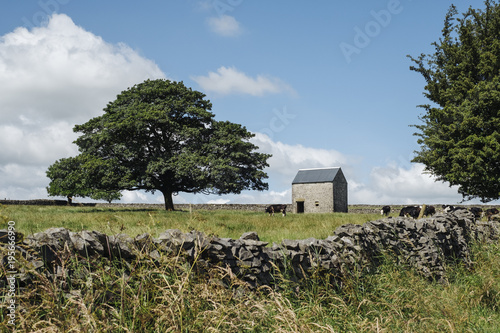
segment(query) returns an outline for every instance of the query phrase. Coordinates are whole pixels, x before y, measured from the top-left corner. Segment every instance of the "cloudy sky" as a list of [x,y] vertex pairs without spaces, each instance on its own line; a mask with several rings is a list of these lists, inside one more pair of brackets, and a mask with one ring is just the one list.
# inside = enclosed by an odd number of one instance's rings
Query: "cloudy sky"
[[[406,56],[432,53],[431,43],[439,39],[445,15],[452,1],[404,0],[317,1],[313,2],[276,0],[271,2],[242,0],[122,1],[33,0],[29,1],[10,1],[0,14],[0,198],[15,199],[48,198],[45,189],[49,182],[45,175],[48,166],[58,159],[76,155],[74,126],[102,114],[102,109],[122,91],[149,78],[169,78],[203,92],[212,103],[216,119],[240,123],[256,134],[253,142],[264,152],[274,154],[269,161],[269,191],[223,196],[192,195],[181,193],[173,200],[177,203],[227,202],[232,203],[291,203],[291,182],[299,168],[341,166],[349,182],[349,204],[456,203],[462,199],[455,189],[423,173],[423,165],[410,163],[417,146],[414,126],[423,110],[416,106],[427,102],[423,95],[424,79],[408,68],[413,64]],[[122,202],[164,202],[161,193],[126,192]],[[483,8],[483,1],[457,2],[458,11],[464,12],[468,6]]]

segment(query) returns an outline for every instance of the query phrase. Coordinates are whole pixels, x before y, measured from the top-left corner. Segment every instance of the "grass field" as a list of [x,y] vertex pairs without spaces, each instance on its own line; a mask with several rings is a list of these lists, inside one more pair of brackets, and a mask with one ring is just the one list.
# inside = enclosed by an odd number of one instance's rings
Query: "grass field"
[[132,237],[144,233],[150,233],[154,238],[167,229],[179,229],[184,232],[195,230],[203,232],[208,235],[215,235],[219,237],[238,238],[245,232],[254,231],[258,233],[261,240],[271,242],[280,242],[284,239],[303,239],[311,237],[322,239],[331,235],[338,226],[349,223],[360,224],[380,218],[380,214],[370,213],[289,214],[285,217],[278,215],[271,217],[263,212],[221,210],[221,211],[196,210],[192,211],[168,211],[157,209],[111,208],[52,206],[27,206],[5,205],[0,208],[0,214],[4,215],[6,219],[15,221],[17,230],[26,234],[31,234],[43,231],[51,227],[64,227],[73,231],[88,230],[95,230],[108,234],[125,233]]
[[[15,327],[6,325],[5,302],[0,303],[0,331],[35,332],[498,332],[500,325],[500,244],[490,244],[472,244],[474,266],[471,270],[458,263],[447,268],[449,284],[438,284],[424,279],[407,267],[397,265],[389,258],[373,273],[361,276],[354,272],[338,289],[318,278],[313,278],[300,284],[294,283],[286,276],[276,276],[277,287],[248,291],[234,278],[230,288],[219,283],[221,278],[231,276],[223,267],[211,270],[207,276],[196,276],[191,267],[178,258],[162,257],[158,261],[138,260],[126,266],[99,258],[91,262],[69,259],[64,263],[74,272],[72,280],[51,280],[33,271],[35,284],[25,289],[18,289],[18,318]],[[0,209],[0,222],[14,220],[18,230],[28,234],[60,226],[76,231],[84,229],[98,230],[110,234],[124,232],[132,236],[147,232],[155,237],[165,229],[177,228],[185,232],[194,229],[223,237],[237,238],[245,231],[257,231],[263,241],[278,242],[282,239],[325,238],[339,225],[347,223],[362,223],[380,218],[377,213],[293,215],[271,218],[262,213],[227,211],[168,212],[158,210],[102,209],[85,207],[3,206]],[[4,297],[6,291],[0,291],[0,297]]]

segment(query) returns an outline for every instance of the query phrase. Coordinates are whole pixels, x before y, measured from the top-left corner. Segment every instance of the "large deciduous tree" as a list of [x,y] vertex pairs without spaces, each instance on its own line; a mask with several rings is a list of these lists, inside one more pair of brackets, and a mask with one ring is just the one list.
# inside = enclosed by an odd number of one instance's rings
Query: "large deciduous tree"
[[435,52],[429,55],[422,54],[417,58],[410,57],[415,64],[409,68],[421,74],[426,82],[424,94],[433,104],[421,105],[427,112],[419,118],[424,124],[414,125],[420,132],[415,133],[419,138],[420,149],[413,160],[424,164],[427,171],[436,176],[437,180],[446,181],[453,185],[458,185],[458,190],[465,200],[480,198],[484,203],[500,198],[500,7],[496,2],[487,0],[484,9],[470,9],[460,16],[455,7],[451,6],[446,16],[442,36],[438,42],[434,42]]
[[75,141],[82,155],[87,156],[92,166],[87,173],[80,173],[85,178],[92,178],[94,188],[106,193],[123,190],[143,190],[151,192],[160,191],[164,197],[166,210],[174,209],[172,195],[179,192],[217,194],[239,193],[244,190],[267,190],[268,184],[263,181],[268,175],[262,170],[268,166],[267,160],[271,155],[256,152],[257,147],[248,141],[254,136],[243,126],[225,121],[216,121],[211,111],[211,103],[204,98],[204,94],[186,87],[182,82],[174,82],[162,80],[148,80],[132,87],[118,95],[115,101],[109,103],[104,110],[104,114],[90,120],[84,124],[75,126],[74,131],[83,134]]

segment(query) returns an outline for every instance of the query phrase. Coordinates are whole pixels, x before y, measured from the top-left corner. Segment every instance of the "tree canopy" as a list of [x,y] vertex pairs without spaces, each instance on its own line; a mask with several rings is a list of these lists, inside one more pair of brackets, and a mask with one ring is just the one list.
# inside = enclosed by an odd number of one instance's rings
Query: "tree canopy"
[[118,190],[111,190],[101,186],[95,186],[98,184],[109,184],[111,180],[114,176],[110,165],[106,165],[106,161],[99,161],[91,156],[82,154],[75,157],[65,158],[59,160],[49,167],[46,173],[51,180],[47,189],[50,196],[66,196],[70,205],[74,197],[88,197],[98,200],[105,200],[109,202],[120,199],[122,195]]
[[[257,147],[248,140],[255,136],[240,125],[226,121],[216,121],[210,111],[212,106],[203,93],[187,88],[183,83],[160,79],[161,80],[148,80],[124,91],[104,108],[104,114],[74,127],[74,131],[82,134],[75,142],[79,148],[81,154],[74,159],[87,161],[76,165],[87,167],[71,174],[81,184],[77,189],[79,195],[86,196],[90,193],[102,195],[124,190],[144,190],[150,192],[160,191],[164,195],[166,209],[170,210],[174,208],[172,196],[179,192],[217,194],[239,193],[244,190],[267,190],[269,185],[263,181],[268,175],[262,170],[268,166],[267,160],[271,155],[256,152]],[[61,179],[53,176],[65,166],[75,161],[71,158],[57,162],[49,168],[47,174],[51,180],[51,185]],[[52,195],[66,195],[63,182],[57,191],[48,192]],[[78,182],[70,181],[73,187]]]
[[458,190],[465,200],[480,198],[484,203],[500,198],[500,6],[494,1],[486,0],[484,9],[469,9],[460,16],[455,7],[451,6],[446,16],[441,38],[432,44],[435,48],[435,53],[427,55],[423,54],[416,58],[409,56],[416,65],[409,68],[421,74],[426,82],[424,95],[433,103],[420,106],[427,112],[419,118],[424,124],[413,125],[420,131],[414,134],[419,137],[420,151],[416,151],[413,161],[423,163],[426,170],[439,180],[448,182],[452,185],[458,185]]

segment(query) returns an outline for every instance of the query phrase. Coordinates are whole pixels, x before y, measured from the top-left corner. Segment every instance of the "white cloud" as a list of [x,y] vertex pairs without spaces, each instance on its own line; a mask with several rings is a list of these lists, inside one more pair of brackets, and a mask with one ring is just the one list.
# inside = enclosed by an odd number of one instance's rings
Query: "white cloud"
[[208,204],[226,204],[230,202],[230,199],[219,198],[217,199],[212,199],[207,201]]
[[0,165],[0,184],[3,184],[0,188],[0,199],[34,199],[45,198],[47,194],[45,187],[47,186],[45,174],[46,168],[44,167],[29,165],[24,165],[16,163],[9,163]]
[[291,202],[292,195],[291,190],[291,186],[290,188],[282,191],[276,191],[272,190],[260,192],[250,192],[246,194],[241,195],[235,198],[234,203],[249,203],[272,204],[287,204]]
[[34,125],[26,125],[22,126],[16,125],[0,125],[0,150],[2,154],[0,156],[0,163],[21,163],[29,165],[50,164],[63,157],[73,156],[77,154],[77,147],[71,143],[78,137],[72,130],[72,125],[64,121],[51,124],[38,126]]
[[148,197],[146,193],[139,191],[123,191],[121,192],[122,196],[121,201],[125,203],[144,203],[148,202]]
[[263,75],[259,75],[255,78],[250,77],[233,67],[225,67],[223,66],[217,69],[217,72],[209,72],[208,76],[195,76],[191,78],[199,84],[204,91],[209,92],[213,92],[225,95],[237,93],[242,94],[247,94],[255,96],[262,96],[266,94],[276,94],[285,92],[294,95],[296,94],[292,87],[277,78]]
[[334,167],[341,166],[345,173],[350,169],[352,164],[356,162],[357,158],[348,156],[332,149],[330,150],[307,147],[300,145],[291,145],[274,141],[266,135],[261,133],[254,133],[255,137],[250,141],[254,144],[259,147],[259,151],[273,155],[268,161],[270,167],[266,170],[274,184],[281,186],[290,186],[293,179],[299,169],[307,168],[330,167]]
[[45,169],[39,166],[22,165],[15,163],[8,163],[0,166],[0,184],[7,184],[14,187],[44,187],[45,183],[43,179],[45,175]]
[[213,9],[214,8],[214,4],[213,1],[209,0],[200,0],[195,3],[195,7],[194,8],[199,11],[206,12],[207,12]]
[[[270,192],[249,192],[245,200],[249,202],[267,203],[274,202],[291,202],[291,183],[298,170],[304,168],[341,166],[349,185],[349,203],[354,204],[379,204],[456,203],[462,200],[455,187],[449,187],[447,183],[436,182],[434,178],[424,172],[423,164],[398,165],[392,162],[385,166],[373,167],[368,182],[363,182],[362,177],[358,172],[363,162],[361,158],[347,155],[335,150],[320,149],[301,145],[290,145],[274,141],[264,134],[260,133],[255,133],[252,143],[256,144],[261,152],[269,153],[273,155],[268,161],[271,166],[265,170],[269,176]],[[275,193],[282,193],[286,196],[276,197]],[[241,197],[237,197],[232,200],[239,201]]]
[[[243,204],[255,204],[278,203],[287,203],[291,202],[291,188],[280,191],[271,190],[267,191],[244,191],[240,194],[234,195],[236,194],[220,196],[213,194],[212,195],[181,193],[173,198],[175,204]],[[163,198],[160,193],[157,198],[158,202],[163,203]]]
[[47,194],[45,189],[49,180],[44,176],[48,166],[60,158],[77,155],[76,146],[72,143],[78,135],[72,131],[73,126],[87,121],[93,117],[100,115],[108,102],[114,100],[118,93],[148,78],[165,78],[164,74],[154,62],[141,56],[125,44],[112,44],[76,25],[66,14],[53,14],[46,25],[29,30],[21,27],[0,37],[0,107],[2,118],[0,126],[0,176],[1,184],[0,197],[15,199],[45,198]]
[[232,16],[226,15],[222,15],[217,17],[211,17],[206,20],[211,30],[217,34],[226,37],[233,37],[237,36],[241,34],[241,28],[239,22]]
[[21,27],[5,35],[0,38],[0,87],[2,94],[0,105],[4,122],[17,122],[21,116],[28,120],[38,119],[50,122],[54,119],[81,122],[99,114],[104,106],[121,91],[132,85],[151,77],[163,77],[161,70],[151,61],[142,57],[123,43],[116,45],[107,43],[101,38],[75,25],[71,18],[63,14],[54,14],[46,25],[29,30]]
[[449,187],[449,183],[436,182],[434,177],[424,172],[424,164],[413,164],[408,168],[391,163],[384,167],[377,167],[373,168],[370,176],[370,184],[364,187],[360,187],[360,191],[356,193],[358,201],[367,198],[371,198],[371,203],[389,204],[392,203],[411,204],[436,203],[457,203],[462,199],[457,191],[457,187]]
[[[375,204],[452,204],[459,203],[463,198],[459,195],[456,186],[450,187],[448,183],[436,181],[434,177],[424,172],[424,165],[420,164],[412,164],[408,166],[398,165],[392,162],[387,165],[382,167],[374,167],[371,171],[369,180],[366,184],[354,181],[349,183],[349,198],[352,203]],[[477,201],[473,201],[470,203],[477,203]]]

